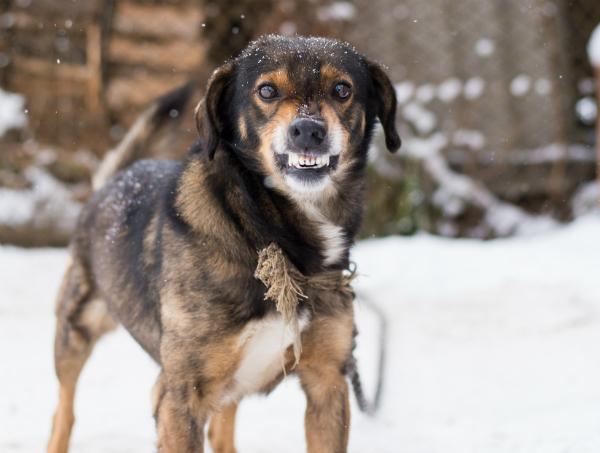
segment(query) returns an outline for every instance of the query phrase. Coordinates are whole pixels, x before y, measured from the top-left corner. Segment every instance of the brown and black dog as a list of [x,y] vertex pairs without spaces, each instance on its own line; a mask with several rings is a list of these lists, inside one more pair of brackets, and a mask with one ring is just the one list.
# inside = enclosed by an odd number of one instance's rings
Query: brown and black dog
[[[247,394],[272,391],[286,373],[297,373],[307,398],[305,425],[308,452],[346,452],[350,417],[346,372],[353,341],[353,302],[349,292],[306,286],[295,311],[301,333],[302,352],[296,367],[291,328],[277,311],[275,301],[264,299],[267,288],[255,275],[260,250],[275,243],[300,273],[308,278],[349,268],[349,251],[361,224],[365,170],[368,151],[377,117],[382,123],[388,149],[394,153],[401,144],[395,128],[396,99],[394,89],[383,70],[347,45],[332,39],[269,36],[252,43],[240,56],[216,70],[196,111],[200,141],[182,162],[143,160],[113,177],[90,198],[81,215],[70,247],[71,261],[58,297],[55,363],[60,386],[60,399],[48,448],[49,453],[66,453],[73,421],[73,400],[78,376],[98,337],[121,323],[162,368],[152,395],[160,452],[203,452],[205,425],[212,416],[208,437],[215,452],[233,453],[234,419],[238,402]],[[139,147],[144,128],[155,128],[185,101],[185,90],[159,101],[127,138],[120,152]]]

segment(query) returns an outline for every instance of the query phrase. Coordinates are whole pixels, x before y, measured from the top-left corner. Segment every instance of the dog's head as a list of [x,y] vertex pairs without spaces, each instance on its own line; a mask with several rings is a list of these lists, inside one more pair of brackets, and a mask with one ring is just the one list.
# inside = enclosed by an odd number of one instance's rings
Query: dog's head
[[233,150],[242,160],[246,167],[262,175],[266,186],[288,192],[301,193],[322,191],[349,171],[366,166],[367,153],[376,118],[380,119],[385,135],[387,148],[394,153],[401,145],[395,126],[396,100],[394,89],[388,77],[379,65],[371,62],[347,45],[334,40],[318,38],[293,38],[269,36],[252,43],[239,57],[215,71],[209,83],[206,94],[196,110],[197,126],[210,160],[221,143]]

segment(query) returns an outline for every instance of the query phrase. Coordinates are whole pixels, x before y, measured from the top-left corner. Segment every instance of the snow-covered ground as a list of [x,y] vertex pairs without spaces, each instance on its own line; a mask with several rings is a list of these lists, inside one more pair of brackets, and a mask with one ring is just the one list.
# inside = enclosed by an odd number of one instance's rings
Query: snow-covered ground
[[[361,242],[352,254],[362,275],[355,285],[357,291],[377,303],[385,313],[389,324],[387,369],[381,410],[373,419],[358,412],[354,400],[349,452],[465,453],[510,452],[535,453],[596,453],[600,451],[600,217],[592,215],[581,218],[569,226],[535,236],[488,241],[446,239],[424,235],[407,238],[397,237]],[[28,250],[0,247],[0,451],[7,453],[43,452],[50,430],[51,417],[57,401],[57,384],[52,367],[54,299],[67,259],[65,250]],[[72,452],[153,452],[154,428],[150,412],[150,391],[158,369],[123,329],[101,340],[80,379]],[[236,439],[239,453],[304,452],[303,423],[304,398],[295,379],[290,378],[268,397],[250,397],[241,402]],[[357,302],[357,319],[360,328],[358,360],[368,390],[373,387],[377,338],[376,319],[365,303]]]
[[25,98],[23,95],[6,92],[0,88],[0,137],[2,137],[7,130],[14,128],[20,129],[24,127],[29,123],[24,109],[25,103]]

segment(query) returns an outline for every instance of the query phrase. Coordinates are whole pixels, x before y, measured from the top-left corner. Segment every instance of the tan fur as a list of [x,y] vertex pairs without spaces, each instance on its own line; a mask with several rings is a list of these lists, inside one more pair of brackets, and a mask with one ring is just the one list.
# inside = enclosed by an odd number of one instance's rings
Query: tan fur
[[248,136],[247,132],[247,128],[246,121],[244,117],[240,117],[238,124],[238,130],[242,139],[246,139]]
[[99,337],[105,333],[115,329],[118,325],[109,313],[108,308],[104,301],[100,299],[93,299],[86,305],[82,314],[81,315],[81,323],[87,326],[91,331],[93,336]]
[[334,317],[315,317],[303,341],[303,359],[298,366],[298,372],[302,386],[307,396],[307,408],[305,416],[305,427],[308,453],[328,451],[345,452],[347,447],[350,421],[349,395],[345,375],[345,364],[349,353],[354,323],[352,305]]
[[214,453],[237,453],[234,444],[234,438],[235,418],[238,405],[236,403],[232,403],[220,409],[221,411],[213,415],[208,430],[208,438]]
[[69,445],[69,441],[74,420],[73,403],[74,405],[75,385],[61,385],[59,391],[59,402],[58,407],[53,419],[53,427],[47,449],[48,453],[67,453]]
[[[53,421],[53,426],[48,446],[48,453],[66,453],[68,449],[70,436],[74,420],[73,408],[76,384],[84,364],[91,353],[95,343],[105,333],[115,328],[117,324],[107,310],[103,300],[89,297],[90,285],[86,283],[86,273],[79,262],[74,261],[69,267],[62,284],[57,303],[57,314],[59,321],[64,313],[74,311],[76,301],[90,299],[85,304],[79,317],[81,325],[85,326],[85,330],[81,331],[73,329],[67,331],[66,336],[60,321],[57,325],[57,331],[56,346],[63,341],[69,343],[69,350],[64,353],[56,353],[56,372],[60,382],[59,403]],[[77,292],[71,291],[73,281],[77,281]]]
[[259,134],[261,141],[259,148],[259,153],[263,167],[272,179],[272,185],[276,190],[285,195],[291,194],[289,188],[285,183],[283,177],[276,171],[273,150],[274,142],[276,135],[285,134],[288,126],[296,113],[297,107],[295,103],[287,102],[280,106],[275,116],[265,125],[261,128]]
[[[285,68],[281,67],[275,71],[271,71],[261,75],[257,80],[255,86],[257,92],[259,86],[264,83],[272,83],[276,86],[283,92],[289,94],[294,93],[296,88],[290,80]],[[262,103],[258,104],[266,111],[272,111],[274,104]]]

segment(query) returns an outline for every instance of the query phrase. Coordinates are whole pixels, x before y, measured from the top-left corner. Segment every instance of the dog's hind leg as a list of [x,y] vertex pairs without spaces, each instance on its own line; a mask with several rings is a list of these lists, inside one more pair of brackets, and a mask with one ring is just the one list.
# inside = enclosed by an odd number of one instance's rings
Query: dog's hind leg
[[80,261],[76,259],[67,270],[59,294],[56,307],[57,323],[55,342],[55,367],[60,386],[58,407],[54,416],[52,432],[48,446],[48,453],[64,453],[68,451],[69,441],[74,420],[73,406],[76,386],[80,373],[96,342],[103,334],[115,328],[117,324],[108,312],[106,304],[96,296],[92,283],[87,270]]
[[208,438],[211,446],[214,453],[236,453],[234,445],[235,418],[238,405],[237,403],[232,403],[221,408],[221,411],[213,415],[211,419],[208,431]]

